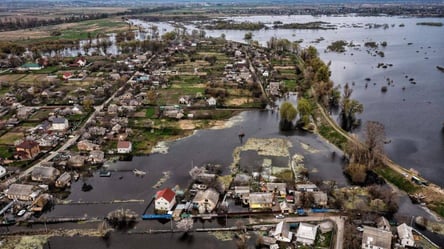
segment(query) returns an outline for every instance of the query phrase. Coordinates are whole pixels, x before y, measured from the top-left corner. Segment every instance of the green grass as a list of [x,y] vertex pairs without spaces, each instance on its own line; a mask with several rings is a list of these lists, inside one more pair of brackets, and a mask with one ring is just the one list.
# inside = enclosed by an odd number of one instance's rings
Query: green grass
[[[322,235],[319,231],[317,237],[317,238],[315,242],[315,248],[330,248],[330,244],[332,239],[332,233],[334,232],[330,232],[323,234]],[[322,237],[322,241],[321,239]]]
[[146,111],[146,112],[145,116],[148,118],[153,118],[155,114],[155,110],[154,107],[149,107]]
[[347,141],[342,135],[335,130],[329,126],[325,125],[321,125],[319,128],[319,134],[330,142],[338,147],[338,148],[343,149],[344,149],[345,146]]
[[430,207],[431,209],[442,217],[444,217],[444,203],[434,203],[430,205]]
[[51,74],[57,72],[59,70],[59,66],[49,66],[37,71],[32,71],[33,74]]
[[0,146],[0,157],[3,158],[10,158],[13,154],[13,149],[11,147],[7,146]]
[[386,179],[386,180],[390,182],[396,186],[400,189],[403,190],[408,193],[413,193],[419,189],[419,187],[417,186],[408,179],[407,178],[388,167],[380,167],[376,169],[375,168],[375,172]]
[[295,79],[286,79],[288,80],[284,80],[284,84],[286,88],[290,90],[294,90],[296,87],[297,83]]

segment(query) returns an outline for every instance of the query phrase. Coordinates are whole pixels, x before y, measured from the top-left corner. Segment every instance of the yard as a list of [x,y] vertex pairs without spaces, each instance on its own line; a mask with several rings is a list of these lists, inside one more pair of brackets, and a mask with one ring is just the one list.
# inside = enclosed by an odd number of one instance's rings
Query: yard
[[7,133],[0,137],[0,144],[5,145],[14,145],[14,142],[20,139],[23,139],[24,135],[23,132],[13,132],[11,131]]

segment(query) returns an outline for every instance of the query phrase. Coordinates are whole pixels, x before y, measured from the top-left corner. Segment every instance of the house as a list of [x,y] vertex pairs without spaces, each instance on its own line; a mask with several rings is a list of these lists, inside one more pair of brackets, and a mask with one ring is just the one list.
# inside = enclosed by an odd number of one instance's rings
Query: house
[[293,205],[289,205],[287,201],[283,201],[279,203],[280,208],[282,213],[294,213]]
[[282,221],[277,224],[276,229],[272,232],[272,236],[278,241],[287,242],[291,242],[293,235],[293,234],[294,233],[290,232],[290,228],[288,223],[284,221]]
[[79,151],[87,151],[100,150],[100,146],[91,142],[92,141],[86,140],[82,140],[77,143],[77,147]]
[[6,196],[11,200],[29,201],[33,200],[38,196],[39,192],[38,190],[34,192],[34,187],[33,185],[21,184],[11,184],[7,190],[5,192]]
[[60,171],[53,167],[49,167],[35,166],[31,174],[31,177],[32,181],[49,183],[54,182],[59,174],[60,174]]
[[398,237],[400,241],[400,243],[403,247],[410,246],[414,246],[415,243],[412,231],[412,227],[409,226],[404,223],[400,225],[397,228]]
[[319,191],[318,192],[314,192],[310,193],[313,195],[314,200],[314,204],[319,207],[321,207],[326,206],[328,201],[328,197],[326,193]]
[[73,64],[74,66],[83,67],[85,66],[87,62],[86,58],[82,56],[83,57],[80,57],[76,58]]
[[6,169],[4,167],[0,166],[0,179],[4,176],[6,175]]
[[279,96],[280,94],[280,88],[282,83],[280,82],[270,82],[268,87],[269,87],[268,89],[270,94],[274,96]]
[[296,184],[296,189],[297,191],[306,192],[311,192],[318,191],[318,187],[314,184]]
[[128,141],[118,141],[117,146],[117,153],[124,154],[131,153],[132,151],[132,143]]
[[40,153],[40,148],[39,143],[36,142],[32,140],[24,140],[24,141],[16,146],[16,153],[18,158],[23,159],[25,160],[34,158],[36,156]]
[[207,102],[209,106],[216,106],[217,102],[215,98],[213,97],[209,97],[211,98],[207,99]]
[[88,159],[88,161],[93,164],[99,164],[103,163],[105,159],[104,158],[104,152],[100,150],[93,150],[92,152],[91,150]]
[[85,157],[80,155],[73,155],[75,156],[71,156],[68,161],[68,165],[71,167],[80,168],[78,167],[83,167],[85,163]]
[[276,197],[278,197],[285,198],[287,193],[286,186],[287,188],[287,184],[285,183],[273,183],[269,182],[265,184],[267,192],[274,193]]
[[64,72],[62,76],[63,79],[66,80],[67,80],[73,77],[74,76],[73,73],[69,72]]
[[390,231],[382,230],[384,229],[379,229],[374,227],[364,226],[363,230],[362,241],[362,248],[365,249],[391,249],[392,234]]
[[36,63],[24,63],[26,64],[21,65],[19,69],[22,70],[30,70],[32,71],[44,69],[42,68],[44,67]]
[[303,244],[304,245],[313,245],[316,238],[317,230],[318,227],[319,226],[301,222],[299,226],[298,230],[296,234],[296,241]]
[[70,186],[71,178],[71,174],[67,172],[64,172],[63,174],[58,177],[55,183],[55,186],[59,188],[63,188],[67,186]]
[[52,121],[52,130],[57,131],[64,131],[68,129],[69,127],[69,123],[67,119],[62,117],[54,117]]
[[249,198],[249,206],[250,210],[256,210],[271,209],[273,205],[273,194],[271,193],[250,193]]
[[208,213],[213,211],[216,207],[218,203],[219,199],[219,193],[214,189],[210,188],[204,191],[198,191],[195,196],[193,200],[193,204],[196,209],[198,209],[199,213]]
[[382,217],[379,217],[376,221],[377,228],[388,231],[391,231],[391,227],[389,222],[385,217],[381,216]]
[[166,188],[162,190],[161,190],[156,193],[155,206],[155,210],[157,211],[166,212],[171,210],[176,203],[175,195],[176,197],[176,195],[174,191],[173,192],[170,188]]

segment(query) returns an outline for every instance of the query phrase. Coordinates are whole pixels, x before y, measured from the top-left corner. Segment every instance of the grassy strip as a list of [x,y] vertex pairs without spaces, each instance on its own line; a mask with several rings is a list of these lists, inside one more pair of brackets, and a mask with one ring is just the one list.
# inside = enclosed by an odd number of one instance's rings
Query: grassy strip
[[405,177],[392,169],[388,167],[380,167],[374,170],[378,175],[379,175],[383,177],[388,181],[392,183],[400,189],[403,190],[408,193],[413,193],[419,189],[419,187],[415,185]]
[[319,126],[319,134],[333,144],[339,148],[343,150],[345,149],[345,146],[347,142],[347,139],[344,137],[334,129],[332,127],[322,124],[323,125]]
[[444,203],[433,203],[429,205],[430,209],[432,210],[442,217],[444,217]]

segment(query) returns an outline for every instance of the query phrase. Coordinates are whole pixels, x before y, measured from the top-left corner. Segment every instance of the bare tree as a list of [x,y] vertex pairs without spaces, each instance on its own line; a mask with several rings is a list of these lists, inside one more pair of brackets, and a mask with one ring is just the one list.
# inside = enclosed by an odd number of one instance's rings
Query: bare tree
[[370,168],[374,167],[377,162],[378,155],[383,154],[384,150],[383,146],[386,138],[383,124],[375,121],[368,121],[365,126],[364,136],[366,149],[367,164]]

